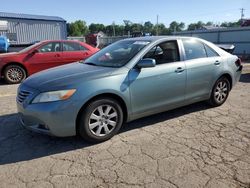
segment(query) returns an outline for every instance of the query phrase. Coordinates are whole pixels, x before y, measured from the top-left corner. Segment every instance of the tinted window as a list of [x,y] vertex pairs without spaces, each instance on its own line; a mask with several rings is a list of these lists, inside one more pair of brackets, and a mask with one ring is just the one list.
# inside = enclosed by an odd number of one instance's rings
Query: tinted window
[[59,52],[61,51],[60,47],[60,43],[56,42],[50,42],[52,43],[48,43],[39,48],[38,51],[41,53],[55,52]]
[[63,43],[63,51],[81,51],[88,50],[86,48],[77,43],[71,42],[67,42]]
[[200,42],[194,39],[183,39],[183,43],[185,51],[187,61],[188,60],[194,59],[207,57],[207,56],[203,43]]
[[178,46],[176,41],[169,41],[160,44],[151,49],[144,57],[145,58],[151,58],[156,60],[156,64],[162,64],[172,62],[180,61]]
[[205,44],[204,45],[206,50],[207,56],[208,57],[214,57],[219,56],[215,51]]

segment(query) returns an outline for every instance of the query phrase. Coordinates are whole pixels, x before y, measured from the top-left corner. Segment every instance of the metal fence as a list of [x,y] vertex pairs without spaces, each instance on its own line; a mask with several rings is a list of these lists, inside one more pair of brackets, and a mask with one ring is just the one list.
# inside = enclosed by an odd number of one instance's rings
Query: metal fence
[[49,21],[39,20],[30,20],[22,19],[24,20],[16,19],[6,19],[8,18],[4,19],[8,22],[8,30],[4,31],[0,31],[0,35],[4,35],[5,36],[9,39],[11,44],[28,44],[32,43],[36,41],[49,40],[55,40],[66,39],[67,33],[66,26],[66,22]]
[[240,28],[232,28],[218,29],[208,30],[188,31],[178,32],[174,35],[189,36],[198,37],[207,40],[216,44],[231,44],[235,45],[235,47],[234,54],[239,55],[246,59],[250,57],[250,27],[242,27]]
[[[186,31],[174,33],[174,35],[183,36],[190,36],[202,38],[216,44],[233,44],[235,47],[234,54],[241,56],[244,59],[250,59],[250,27],[242,27],[240,28],[228,28],[222,29],[204,30],[190,31]],[[99,37],[99,43],[101,47],[106,46],[119,40],[120,40],[131,37],[132,36],[117,36],[113,37],[105,36],[103,37]],[[86,41],[84,37],[68,37],[69,40],[80,40],[84,42]]]
[[86,41],[85,37],[76,37],[70,36],[66,38],[68,39],[66,40],[77,40],[82,42],[86,42]]
[[106,46],[117,41],[127,38],[131,37],[129,36],[115,36],[111,37],[105,36],[103,37],[99,37],[99,43],[102,45]]

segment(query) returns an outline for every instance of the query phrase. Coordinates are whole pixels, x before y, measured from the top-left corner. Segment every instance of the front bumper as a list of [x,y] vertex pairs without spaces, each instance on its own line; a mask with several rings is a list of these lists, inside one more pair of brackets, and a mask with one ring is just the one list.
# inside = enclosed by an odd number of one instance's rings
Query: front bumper
[[23,105],[17,102],[17,108],[20,120],[23,127],[29,130],[39,133],[60,137],[72,136],[76,135],[76,119],[77,113],[69,106],[70,108],[65,108],[67,105],[63,102],[65,101],[60,101],[58,102],[45,103],[37,104],[30,104],[24,107]]
[[16,102],[17,102],[17,109],[22,126],[27,129],[40,133],[50,135],[61,137],[72,136],[76,135],[76,121],[77,115],[81,107],[81,106],[77,100],[73,98],[73,97],[67,100],[63,101],[59,101],[53,102],[32,104],[31,102],[34,98],[36,96],[40,93],[39,91],[29,87],[22,83],[18,89],[18,94]]
[[44,134],[48,135],[53,136],[50,132],[49,129],[46,128],[41,126],[41,124],[36,124],[29,126],[26,125],[24,121],[23,115],[20,113],[19,114],[19,119],[22,126],[22,127],[26,129],[40,134]]

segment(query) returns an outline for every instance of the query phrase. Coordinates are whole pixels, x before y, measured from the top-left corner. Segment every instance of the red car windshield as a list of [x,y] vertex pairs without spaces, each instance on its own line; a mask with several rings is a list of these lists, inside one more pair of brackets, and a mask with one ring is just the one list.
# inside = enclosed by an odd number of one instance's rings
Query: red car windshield
[[21,50],[20,53],[24,53],[27,52],[33,48],[35,48],[35,47],[40,45],[42,42],[37,42],[39,43],[36,43],[28,47]]

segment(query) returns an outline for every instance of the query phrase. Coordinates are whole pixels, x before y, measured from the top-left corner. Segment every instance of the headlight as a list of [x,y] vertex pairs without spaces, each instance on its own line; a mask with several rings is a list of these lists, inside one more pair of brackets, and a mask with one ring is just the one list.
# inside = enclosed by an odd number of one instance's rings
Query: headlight
[[76,90],[74,89],[70,89],[72,90],[66,90],[54,91],[41,93],[37,96],[35,98],[32,102],[32,103],[36,103],[51,102],[56,101],[65,100],[69,98],[74,94]]

